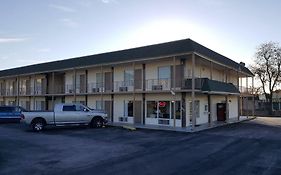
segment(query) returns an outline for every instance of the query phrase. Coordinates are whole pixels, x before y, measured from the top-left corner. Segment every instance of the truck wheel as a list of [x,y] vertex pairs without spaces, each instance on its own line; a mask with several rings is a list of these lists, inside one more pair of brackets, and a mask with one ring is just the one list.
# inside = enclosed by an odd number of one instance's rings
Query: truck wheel
[[33,121],[31,126],[32,126],[33,131],[38,132],[43,130],[45,125],[45,124],[44,120],[40,119],[37,119]]
[[94,117],[96,118],[93,118],[91,123],[91,127],[96,128],[101,128],[103,125],[103,119],[99,117]]

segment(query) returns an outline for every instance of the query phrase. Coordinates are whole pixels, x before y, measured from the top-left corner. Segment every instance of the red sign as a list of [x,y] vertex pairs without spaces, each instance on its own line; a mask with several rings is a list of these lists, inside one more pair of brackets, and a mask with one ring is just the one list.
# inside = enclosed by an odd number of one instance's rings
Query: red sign
[[166,102],[159,102],[158,105],[159,103],[159,107],[165,107],[166,106]]

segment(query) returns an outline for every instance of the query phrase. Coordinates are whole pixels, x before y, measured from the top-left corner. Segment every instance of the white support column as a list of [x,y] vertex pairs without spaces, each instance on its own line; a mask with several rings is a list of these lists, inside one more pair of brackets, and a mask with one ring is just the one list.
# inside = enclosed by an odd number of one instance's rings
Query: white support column
[[254,118],[255,114],[255,100],[254,87],[254,77],[252,77],[252,100],[253,104],[252,109],[252,115]]
[[54,109],[54,94],[56,93],[54,87],[55,89],[55,74],[56,73],[52,72],[52,84],[51,88],[52,98],[52,109]]
[[74,92],[74,101],[76,104],[76,78],[77,80],[76,73],[76,69],[73,70],[74,80],[73,84]]
[[[101,107],[104,108],[105,108],[105,104],[103,100],[103,91],[105,91],[105,81],[104,76],[103,67],[102,64],[100,68],[101,74],[102,83],[101,87],[102,85],[101,92],[101,102],[103,106]],[[100,87],[99,85],[98,87]]]
[[19,76],[17,76],[16,81],[16,87],[17,85],[16,89],[17,87],[16,92],[16,103],[18,107],[19,105]]
[[192,53],[192,129],[194,129],[196,124],[195,108],[195,55],[196,54]]
[[248,99],[249,93],[248,81],[248,77],[246,77],[246,89],[247,97],[246,95],[247,100],[246,98],[247,113],[247,119],[249,115],[249,102],[248,104],[249,97]]
[[176,109],[175,105],[176,105],[175,97],[176,81],[176,75],[175,77],[176,71],[176,57],[173,57],[173,78],[172,76],[173,80],[173,94],[172,92],[174,104],[173,105],[173,117],[174,115],[173,120],[173,127],[176,127],[176,118],[175,113],[176,115],[175,111]]
[[228,124],[229,120],[229,102],[228,95],[225,96],[226,106],[226,121]]
[[[240,113],[241,105],[240,101],[241,95],[241,91],[240,94],[237,98],[238,108],[238,114],[237,119],[239,122],[240,117]],[[240,92],[240,87],[239,89],[240,84],[238,83],[240,83],[239,78],[239,71],[237,71],[237,87]]]
[[213,77],[213,63],[214,62],[210,61],[210,77],[211,81]]

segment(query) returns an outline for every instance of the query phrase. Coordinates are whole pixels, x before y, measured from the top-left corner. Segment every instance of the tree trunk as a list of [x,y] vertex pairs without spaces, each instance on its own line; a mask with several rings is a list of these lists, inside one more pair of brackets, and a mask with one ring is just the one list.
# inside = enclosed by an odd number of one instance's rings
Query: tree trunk
[[269,112],[268,110],[269,114],[269,115],[273,115],[273,109],[272,111],[273,107],[273,102],[272,97],[272,93],[270,93],[269,96],[269,110],[268,108]]

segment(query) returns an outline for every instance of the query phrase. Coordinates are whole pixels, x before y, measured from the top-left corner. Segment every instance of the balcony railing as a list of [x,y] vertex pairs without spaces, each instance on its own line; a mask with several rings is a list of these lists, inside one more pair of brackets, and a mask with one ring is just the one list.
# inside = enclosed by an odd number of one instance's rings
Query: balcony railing
[[84,86],[80,84],[76,84],[76,93],[86,93],[86,85],[84,85]]
[[16,89],[8,89],[10,88],[6,89],[5,93],[6,91],[6,96],[16,96],[17,94],[17,93]]
[[6,93],[5,89],[1,89],[0,94],[1,96],[5,96],[6,94]]
[[88,86],[88,93],[95,93],[104,92],[104,83],[102,82],[98,83],[89,83]]
[[57,94],[64,94],[65,92],[65,86],[63,85],[55,85],[54,89],[52,93]]
[[66,87],[66,91],[65,92],[66,94],[70,94],[74,93],[74,88],[73,84],[67,84]]
[[128,81],[115,81],[114,84],[114,92],[120,92],[133,91],[134,89],[134,81],[132,80]]
[[[186,79],[182,80],[181,88],[187,90],[192,90],[192,79],[190,78],[184,78]],[[194,86],[195,90],[202,90],[203,85],[205,81],[205,79],[203,78],[195,78],[195,88]]]
[[240,93],[245,94],[252,94],[252,88],[247,87],[243,86],[239,86],[239,89]]
[[26,88],[19,88],[19,95],[27,95],[27,93]]
[[148,79],[150,80],[146,80],[146,89],[147,91],[160,90],[170,90],[171,86],[171,79]]

